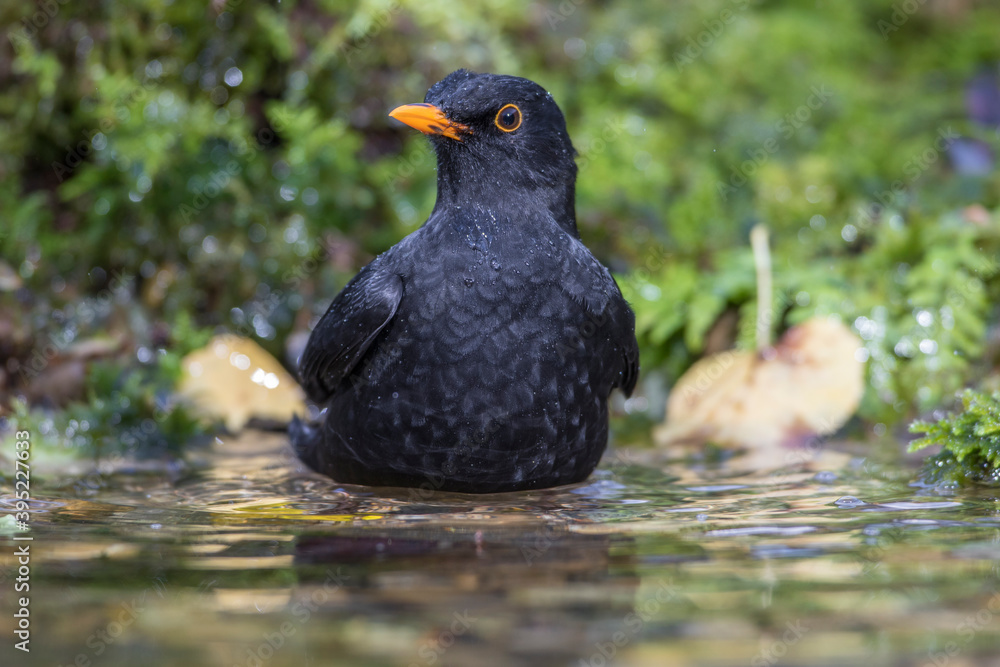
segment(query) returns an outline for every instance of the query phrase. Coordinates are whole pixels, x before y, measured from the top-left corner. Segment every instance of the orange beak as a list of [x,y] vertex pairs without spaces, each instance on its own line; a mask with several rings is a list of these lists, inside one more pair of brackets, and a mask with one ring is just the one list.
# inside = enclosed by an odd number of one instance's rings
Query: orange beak
[[462,134],[472,133],[468,126],[449,120],[441,109],[433,105],[424,103],[417,103],[400,106],[390,112],[389,116],[426,134],[441,135],[462,142]]

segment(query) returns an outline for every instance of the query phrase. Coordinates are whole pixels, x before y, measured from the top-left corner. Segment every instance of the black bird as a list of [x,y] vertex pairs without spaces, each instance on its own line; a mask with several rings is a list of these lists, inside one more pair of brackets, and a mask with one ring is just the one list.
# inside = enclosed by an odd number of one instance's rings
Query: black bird
[[639,373],[633,314],[609,272],[580,241],[575,218],[575,155],[560,108],[543,88],[528,79],[458,70],[430,88],[423,103],[398,107],[389,115],[429,135],[436,152],[438,168],[437,201],[427,223],[364,267],[338,295],[311,334],[298,368],[309,398],[328,406],[324,423],[310,427],[295,419],[289,433],[299,457],[311,468],[344,483],[481,493],[543,488],[582,481],[595,469],[608,440],[608,396],[616,386],[630,395]]

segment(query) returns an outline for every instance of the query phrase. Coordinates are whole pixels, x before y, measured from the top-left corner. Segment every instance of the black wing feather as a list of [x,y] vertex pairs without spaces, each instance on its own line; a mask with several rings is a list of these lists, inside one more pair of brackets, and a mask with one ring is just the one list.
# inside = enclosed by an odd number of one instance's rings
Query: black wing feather
[[639,350],[634,327],[635,317],[633,312],[619,292],[618,298],[621,304],[620,312],[620,335],[619,340],[622,347],[623,367],[621,384],[619,385],[626,397],[630,397],[637,383],[639,372]]
[[371,345],[376,336],[386,327],[395,315],[402,297],[403,288],[401,276],[388,271],[380,271],[375,261],[361,270],[336,297],[311,334],[299,363],[299,374],[307,394],[314,401],[321,403],[329,399],[341,382],[348,376]]
[[[639,350],[635,335],[635,316],[622,294],[616,281],[607,268],[602,265],[580,241],[574,240],[568,243],[568,250],[563,259],[561,288],[576,301],[582,304],[593,317],[602,321],[610,318],[611,334],[615,344],[621,351],[620,380],[613,385],[620,388],[626,396],[630,396],[636,385],[639,373]],[[567,276],[579,276],[575,281]]]

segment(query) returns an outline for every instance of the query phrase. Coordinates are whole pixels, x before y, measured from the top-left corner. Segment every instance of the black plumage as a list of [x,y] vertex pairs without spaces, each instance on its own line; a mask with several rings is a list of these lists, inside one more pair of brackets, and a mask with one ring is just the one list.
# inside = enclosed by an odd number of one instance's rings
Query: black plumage
[[634,316],[609,272],[580,241],[575,222],[575,155],[561,111],[548,93],[530,80],[458,70],[431,88],[422,104],[402,106],[391,115],[430,135],[438,159],[438,196],[428,222],[363,268],[342,290],[312,333],[300,362],[300,376],[311,399],[328,407],[323,424],[308,426],[296,420],[289,435],[303,462],[340,482],[380,486],[410,486],[475,493],[542,488],[582,481],[594,470],[607,444],[609,394],[616,386],[630,395],[638,375],[638,352],[634,332]]

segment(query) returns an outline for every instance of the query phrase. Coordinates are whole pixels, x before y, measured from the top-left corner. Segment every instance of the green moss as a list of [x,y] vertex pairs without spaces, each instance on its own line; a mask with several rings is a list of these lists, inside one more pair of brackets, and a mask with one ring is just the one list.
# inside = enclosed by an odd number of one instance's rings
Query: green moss
[[910,444],[909,451],[914,452],[930,446],[941,446],[941,451],[925,460],[923,472],[925,478],[932,483],[942,483],[962,485],[973,483],[1000,483],[1000,391],[989,395],[967,389],[962,396],[962,410],[934,422],[919,421],[911,424],[910,431],[926,434]]

